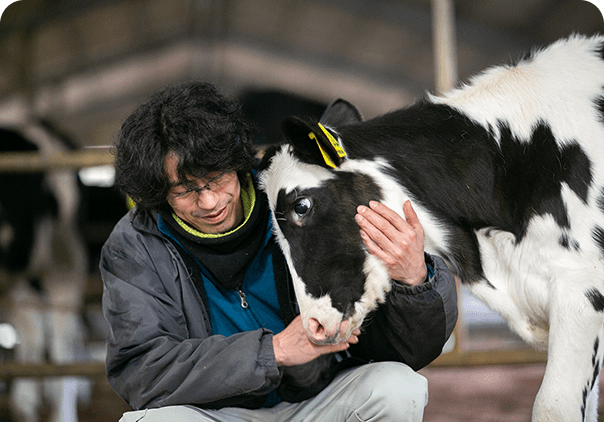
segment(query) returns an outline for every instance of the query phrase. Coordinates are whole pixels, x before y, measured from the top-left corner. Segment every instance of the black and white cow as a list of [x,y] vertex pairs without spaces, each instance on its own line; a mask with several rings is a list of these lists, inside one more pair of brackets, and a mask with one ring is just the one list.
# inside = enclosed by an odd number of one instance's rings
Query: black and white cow
[[598,382],[604,345],[604,36],[574,36],[532,53],[511,66],[494,67],[473,78],[470,83],[439,97],[431,96],[415,105],[363,122],[356,108],[338,99],[326,111],[319,124],[292,118],[283,124],[289,141],[271,156],[269,166],[261,175],[261,183],[268,196],[278,239],[291,271],[303,321],[312,339],[317,320],[325,333],[336,333],[342,323],[350,324],[350,330],[362,325],[364,318],[384,300],[391,283],[384,265],[365,250],[354,217],[357,205],[377,199],[402,215],[402,204],[410,198],[425,230],[426,251],[445,257],[462,282],[478,297],[507,319],[510,326],[530,345],[549,350],[546,372],[533,409],[533,421],[597,421]]
[[[76,172],[72,170],[58,170],[45,173],[0,173],[0,294],[6,295],[0,317],[5,318],[14,326],[21,340],[15,351],[15,360],[22,363],[42,363],[48,358],[53,363],[67,363],[82,357],[84,342],[80,314],[83,303],[88,270],[86,248],[77,224],[81,193]],[[44,398],[50,405],[49,420],[55,422],[78,422],[77,403],[81,391],[88,388],[86,382],[72,378],[55,378],[42,381],[20,378],[12,382],[10,388],[10,406],[13,416],[20,421],[34,422],[39,420],[39,414]],[[48,122],[35,119],[20,124],[0,128],[0,153],[38,151],[44,154],[52,154],[72,148]]]

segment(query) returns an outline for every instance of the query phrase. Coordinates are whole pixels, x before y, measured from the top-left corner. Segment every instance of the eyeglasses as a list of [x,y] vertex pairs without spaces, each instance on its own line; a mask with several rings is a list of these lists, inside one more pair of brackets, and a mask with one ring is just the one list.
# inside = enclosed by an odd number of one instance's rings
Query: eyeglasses
[[175,203],[173,202],[184,203],[193,202],[198,199],[198,194],[204,190],[209,190],[214,192],[218,191],[232,181],[232,177],[222,177],[229,174],[234,175],[236,174],[229,170],[227,170],[214,177],[207,181],[205,185],[198,187],[188,189],[181,193],[176,194],[167,199],[169,203]]

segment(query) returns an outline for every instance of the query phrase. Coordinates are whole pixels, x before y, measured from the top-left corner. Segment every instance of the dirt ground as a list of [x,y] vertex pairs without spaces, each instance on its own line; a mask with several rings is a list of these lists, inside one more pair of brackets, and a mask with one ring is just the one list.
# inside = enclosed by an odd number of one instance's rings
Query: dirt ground
[[[424,416],[424,422],[530,422],[533,402],[539,388],[545,369],[545,364],[494,366],[475,368],[427,368],[420,371],[429,381],[429,391],[430,397]],[[604,422],[604,397],[601,392],[599,403],[599,420]],[[600,392],[604,391],[602,379],[600,385]]]
[[529,422],[534,398],[538,390],[545,368],[544,364],[530,365],[498,366],[474,368],[426,368],[420,372],[429,380],[429,402],[425,411],[424,422]]
[[[538,390],[545,368],[544,364],[527,365],[493,366],[474,368],[426,368],[420,371],[429,381],[429,402],[425,411],[424,422],[529,422],[534,398]],[[81,422],[117,422],[124,411],[129,410],[127,405],[112,391],[105,379],[99,379],[93,385],[90,404],[80,406],[79,417]],[[19,422],[10,417],[5,396],[0,396],[0,422]],[[47,409],[42,415],[41,422],[45,422],[48,413]],[[604,408],[604,401],[601,396],[600,409]],[[601,415],[600,420],[604,420]]]

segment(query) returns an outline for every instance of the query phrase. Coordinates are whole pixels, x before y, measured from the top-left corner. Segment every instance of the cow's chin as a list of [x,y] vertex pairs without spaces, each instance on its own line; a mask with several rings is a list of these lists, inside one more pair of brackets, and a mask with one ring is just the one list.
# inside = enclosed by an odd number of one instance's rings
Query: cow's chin
[[314,344],[317,345],[333,345],[341,343],[343,340],[339,334],[339,333],[327,338],[319,340],[314,338],[309,334],[308,335],[309,340]]
[[323,332],[320,336],[313,334],[312,329],[307,329],[307,336],[312,343],[318,345],[333,345],[345,342],[350,338],[354,330],[360,327],[362,320],[357,322],[356,322],[354,317],[340,322],[338,330],[331,334]]

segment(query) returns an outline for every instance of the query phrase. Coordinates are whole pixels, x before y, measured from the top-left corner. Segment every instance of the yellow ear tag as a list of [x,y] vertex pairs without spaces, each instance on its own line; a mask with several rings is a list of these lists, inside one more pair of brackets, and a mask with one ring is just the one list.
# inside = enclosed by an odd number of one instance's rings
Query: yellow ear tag
[[317,139],[314,133],[310,132],[308,135],[310,139],[314,139],[317,144],[321,153],[322,157],[327,165],[335,169],[337,167],[336,166],[320,144]]
[[[339,157],[345,157],[346,153],[345,152],[335,138],[325,129],[321,123],[317,123],[326,136]],[[323,158],[325,162],[329,167],[336,168],[335,164],[318,141],[314,133],[310,132],[308,135],[310,139],[315,140],[321,152]]]
[[318,125],[324,133],[330,142],[337,154],[340,158],[346,157],[346,154],[339,143],[332,135],[329,131],[327,131],[321,123],[318,123]]

